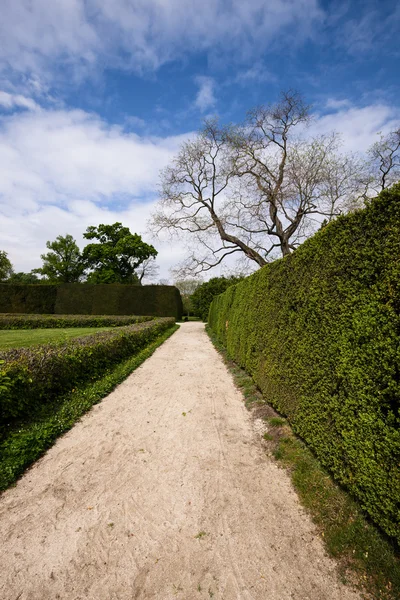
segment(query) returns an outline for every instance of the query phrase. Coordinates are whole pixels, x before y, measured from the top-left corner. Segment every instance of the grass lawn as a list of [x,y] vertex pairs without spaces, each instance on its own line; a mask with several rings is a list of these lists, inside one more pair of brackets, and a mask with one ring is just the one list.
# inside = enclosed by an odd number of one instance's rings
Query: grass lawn
[[20,347],[24,347],[51,342],[60,342],[75,337],[92,334],[97,332],[115,328],[108,327],[98,328],[88,327],[86,328],[67,328],[63,329],[59,328],[51,329],[12,330],[0,330],[0,349],[7,349]]

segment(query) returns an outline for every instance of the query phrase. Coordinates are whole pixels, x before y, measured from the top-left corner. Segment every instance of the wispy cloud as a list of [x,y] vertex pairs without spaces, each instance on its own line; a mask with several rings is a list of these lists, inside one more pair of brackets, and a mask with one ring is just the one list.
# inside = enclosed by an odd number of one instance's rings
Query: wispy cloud
[[364,153],[377,139],[377,135],[380,131],[385,134],[399,126],[400,120],[400,110],[396,107],[385,104],[374,104],[363,107],[357,107],[348,102],[344,104],[342,100],[341,106],[337,106],[335,110],[325,115],[316,115],[313,122],[308,130],[308,134],[325,134],[334,131],[340,134],[343,142],[343,149],[346,151]]
[[[389,39],[398,34],[400,22],[400,5],[396,2],[391,1],[378,3],[376,9],[367,3],[357,19],[349,19],[340,24],[336,41],[337,45],[345,47],[351,54],[355,55],[362,54],[378,47],[384,49]],[[391,51],[391,45],[390,43],[387,50]]]
[[257,56],[285,30],[292,38],[305,39],[324,15],[317,0],[253,0],[250,4],[239,0],[205,0],[200,3],[196,0],[62,0],[53,3],[46,0],[3,0],[0,36],[2,43],[0,69],[27,73],[47,73],[62,67],[77,77],[89,69],[104,64],[131,69],[137,72],[156,69],[166,62],[184,57],[189,53],[198,51],[223,53],[232,60]]
[[236,76],[234,80],[236,84],[237,83],[244,85],[254,84],[268,82],[272,83],[276,83],[278,79],[276,75],[268,70],[265,66],[260,63],[256,63],[249,68],[245,70],[240,71]]
[[327,102],[326,100],[325,108],[332,111],[336,111],[340,109],[347,108],[351,106],[351,102],[347,99],[328,98]]
[[19,108],[31,110],[39,110],[39,106],[32,98],[28,98],[20,94],[11,94],[7,92],[0,90],[0,108],[8,110],[12,110],[16,108]]
[[216,104],[215,89],[215,82],[213,78],[204,76],[197,76],[195,79],[197,84],[199,88],[194,104],[194,106],[198,109],[203,113],[208,110],[213,108]]

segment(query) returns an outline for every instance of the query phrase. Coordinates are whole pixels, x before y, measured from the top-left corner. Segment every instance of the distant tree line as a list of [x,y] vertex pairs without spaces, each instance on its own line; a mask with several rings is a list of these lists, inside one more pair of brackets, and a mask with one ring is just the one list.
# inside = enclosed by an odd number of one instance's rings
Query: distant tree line
[[149,278],[154,277],[158,270],[155,260],[158,251],[152,246],[144,242],[140,235],[131,233],[128,227],[124,227],[121,223],[117,222],[111,225],[89,226],[84,234],[84,238],[92,241],[81,252],[73,236],[68,234],[64,236],[60,235],[53,241],[48,241],[46,245],[48,252],[41,255],[42,266],[33,270],[29,273],[15,272],[6,252],[0,250],[0,281],[4,282],[25,284],[38,283],[71,283],[85,281],[89,283],[109,283],[136,284],[140,285],[145,277]]

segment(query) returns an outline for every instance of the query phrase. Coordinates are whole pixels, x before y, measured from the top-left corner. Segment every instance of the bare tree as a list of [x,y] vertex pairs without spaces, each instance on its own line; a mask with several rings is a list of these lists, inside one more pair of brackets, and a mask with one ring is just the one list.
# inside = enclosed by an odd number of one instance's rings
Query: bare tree
[[400,127],[385,136],[381,134],[379,140],[371,146],[368,152],[369,156],[369,179],[367,180],[369,184],[370,194],[376,195],[377,194],[399,180],[400,176]]
[[264,241],[264,251],[267,256],[277,247],[285,257],[313,230],[313,222],[320,222],[321,216],[329,220],[343,211],[348,198],[355,189],[357,169],[355,157],[339,154],[340,138],[334,134],[306,139],[294,131],[303,129],[310,122],[310,110],[299,94],[292,92],[282,93],[280,102],[276,106],[259,107],[249,112],[248,118],[244,126],[232,130],[227,137],[235,152],[235,173],[245,182],[245,188],[253,191],[252,195],[242,194],[235,205],[241,218],[231,223],[238,229],[244,230],[256,240],[261,235]]
[[[194,234],[196,240],[213,255],[211,259],[203,258],[201,262],[203,272],[221,263],[227,256],[237,252],[243,252],[261,266],[267,264],[265,260],[243,240],[229,232],[225,225],[226,194],[230,181],[235,175],[231,164],[229,146],[225,137],[219,130],[216,122],[208,122],[195,140],[185,143],[173,163],[162,172],[162,183],[161,198],[158,211],[153,215],[152,226],[156,232],[165,229],[174,234],[178,231]],[[207,244],[208,234],[212,236],[216,231],[220,239],[220,247],[216,248]]]
[[203,283],[202,279],[196,278],[198,279],[179,279],[174,282],[174,286],[178,288],[182,296],[186,297],[191,296],[198,287]]
[[215,120],[207,122],[197,138],[184,144],[175,160],[162,174],[162,190],[160,204],[152,219],[153,231],[167,230],[172,233],[189,233],[192,238],[190,255],[184,265],[185,275],[206,271],[218,265],[229,256],[238,253],[262,267],[279,251],[285,257],[325,218],[330,219],[343,211],[355,185],[354,178],[357,169],[353,157],[341,155],[339,151],[340,140],[337,135],[321,136],[310,140],[300,136],[310,119],[309,108],[296,92],[283,93],[279,103],[273,106],[259,107],[251,111],[244,125],[220,128]]
[[143,261],[140,266],[136,271],[136,274],[140,283],[142,283],[144,278],[150,281],[154,281],[157,277],[159,272],[159,266],[155,262],[155,258],[151,257]]

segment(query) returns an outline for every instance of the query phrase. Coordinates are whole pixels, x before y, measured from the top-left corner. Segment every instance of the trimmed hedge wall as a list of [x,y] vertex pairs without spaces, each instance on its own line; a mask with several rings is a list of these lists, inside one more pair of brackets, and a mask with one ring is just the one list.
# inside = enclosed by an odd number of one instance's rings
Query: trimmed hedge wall
[[268,265],[216,298],[210,307],[209,324],[232,358],[250,373],[268,401],[288,418],[295,432],[304,439],[337,480],[348,488],[375,522],[389,535],[400,541],[400,205],[400,183],[382,194],[365,209],[340,218],[323,228],[290,256]]
[[53,328],[106,327],[118,327],[153,320],[153,317],[147,316],[106,316],[100,315],[96,316],[88,315],[34,315],[30,314],[26,315],[9,313],[10,314],[0,314],[0,330],[40,329]]
[[174,318],[160,318],[152,321],[124,327],[74,339],[60,344],[46,344],[29,348],[21,348],[0,352],[0,384],[3,383],[4,388],[0,387],[0,425],[4,425],[18,418],[24,418],[35,412],[41,405],[70,390],[78,384],[98,378],[110,367],[133,355],[155,339],[163,332],[175,324]]
[[8,284],[0,283],[0,313],[25,313],[50,314],[54,313],[54,309],[57,295],[57,285],[26,285]]
[[134,315],[171,316],[179,320],[182,316],[182,300],[178,289],[173,286],[166,286],[150,285],[146,286],[113,284],[76,284],[44,285],[46,284],[32,285],[0,284],[0,313],[68,314],[107,315]]

